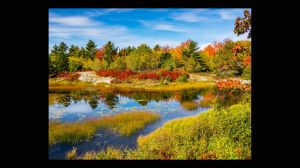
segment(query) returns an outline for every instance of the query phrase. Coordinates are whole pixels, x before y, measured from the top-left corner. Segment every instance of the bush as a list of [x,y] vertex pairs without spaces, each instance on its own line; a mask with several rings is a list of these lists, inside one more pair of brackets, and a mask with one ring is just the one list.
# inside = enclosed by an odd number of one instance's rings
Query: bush
[[117,70],[122,70],[126,69],[125,57],[116,57],[115,61],[111,63],[110,68],[110,69]]
[[251,65],[248,65],[244,70],[242,76],[243,78],[247,80],[251,80]]
[[176,61],[172,59],[169,59],[165,61],[161,66],[162,68],[168,71],[172,71],[177,67],[176,62]]
[[175,81],[181,74],[180,72],[172,71],[162,71],[160,72],[162,77],[163,77],[164,79],[171,78],[167,80],[171,81]]
[[144,136],[138,138],[138,149],[141,159],[247,159],[251,158],[251,133],[250,110],[250,104],[237,104],[226,109],[216,110],[210,110],[195,117],[191,117],[172,121],[167,123],[162,127],[153,132],[148,135]]
[[79,71],[77,70],[82,70],[83,68],[83,60],[77,57],[69,57],[69,68],[70,72]]
[[188,58],[185,62],[184,66],[185,70],[191,73],[194,72],[200,72],[201,70],[201,65],[196,61],[192,58]]
[[[133,71],[129,70],[119,71],[121,70],[99,70],[97,73],[98,76],[105,77],[114,77],[121,81],[122,81],[126,80],[129,76],[136,74]],[[117,82],[119,81],[114,81]]]
[[158,80],[162,77],[155,73],[141,73],[139,74],[138,74],[137,78],[140,79],[149,79]]
[[184,82],[182,83],[188,82],[188,78],[189,78],[188,74],[184,74],[180,76],[179,76],[176,81],[179,82]]
[[80,76],[80,74],[76,73],[61,73],[56,76],[58,77],[65,78],[65,79],[73,81],[75,80],[79,80],[78,79]]

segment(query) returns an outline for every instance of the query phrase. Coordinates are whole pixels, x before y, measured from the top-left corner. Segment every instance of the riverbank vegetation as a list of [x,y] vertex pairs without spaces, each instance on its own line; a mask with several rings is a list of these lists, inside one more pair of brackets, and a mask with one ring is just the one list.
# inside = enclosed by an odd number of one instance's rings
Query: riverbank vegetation
[[160,118],[159,114],[151,112],[143,111],[138,111],[132,112],[121,113],[111,116],[106,116],[99,118],[87,119],[89,120],[67,123],[63,123],[52,121],[49,124],[49,146],[58,143],[69,143],[71,144],[76,143],[82,140],[86,140],[92,138],[96,134],[97,130],[102,129],[108,129],[125,136],[129,136],[138,130],[144,128],[144,126],[157,120]]
[[76,156],[77,159],[98,159],[102,160],[113,159],[161,159],[165,160],[174,159],[188,159],[211,160],[243,159],[251,159],[251,103],[248,95],[239,103],[226,108],[216,108],[200,114],[197,116],[173,120],[166,123],[161,127],[148,135],[139,137],[137,141],[138,145],[137,149],[129,150],[125,150],[110,148],[97,152],[88,152],[81,156]]

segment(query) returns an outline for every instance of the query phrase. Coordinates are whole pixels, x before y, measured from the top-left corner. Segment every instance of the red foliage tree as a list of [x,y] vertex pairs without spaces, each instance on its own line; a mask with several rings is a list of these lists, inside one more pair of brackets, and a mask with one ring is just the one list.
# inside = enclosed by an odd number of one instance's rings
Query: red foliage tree
[[96,53],[96,58],[100,60],[101,61],[104,57],[104,47],[102,47],[98,49]]

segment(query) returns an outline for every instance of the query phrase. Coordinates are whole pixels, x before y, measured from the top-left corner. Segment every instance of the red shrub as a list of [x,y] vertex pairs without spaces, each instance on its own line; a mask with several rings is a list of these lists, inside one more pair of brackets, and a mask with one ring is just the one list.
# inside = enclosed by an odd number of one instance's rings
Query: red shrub
[[56,76],[59,77],[74,81],[74,80],[78,80],[78,79],[80,76],[80,74],[76,73],[67,73],[63,72],[65,73],[61,73]]
[[97,76],[98,75],[102,77],[113,77],[118,79],[119,80],[123,81],[127,79],[130,75],[134,75],[135,73],[133,71],[129,70],[120,71],[116,70],[100,70],[97,72]]
[[182,76],[182,73],[174,71],[161,71],[162,76],[164,79],[168,77],[169,77],[173,80],[171,81],[175,81],[181,74]]
[[141,73],[139,74],[138,74],[137,78],[140,79],[151,79],[158,80],[162,77],[155,73]]
[[251,91],[251,85],[244,84],[239,81],[235,80],[226,80],[222,81],[218,81],[216,82],[217,86],[220,89],[218,90],[227,89],[239,89],[247,91]]

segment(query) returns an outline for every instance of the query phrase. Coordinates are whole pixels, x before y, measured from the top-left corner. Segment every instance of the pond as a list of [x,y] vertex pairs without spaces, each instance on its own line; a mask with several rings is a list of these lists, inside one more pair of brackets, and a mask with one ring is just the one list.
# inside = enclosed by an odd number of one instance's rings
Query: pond
[[238,92],[234,94],[228,94],[227,92],[221,91],[215,88],[207,88],[205,89],[191,89],[174,92],[142,92],[138,91],[132,92],[109,92],[105,93],[97,90],[89,90],[71,91],[61,90],[57,91],[49,90],[49,120],[57,120],[61,122],[71,122],[120,113],[123,112],[140,110],[153,111],[158,113],[161,115],[161,119],[152,124],[146,125],[144,129],[140,130],[131,136],[122,136],[116,133],[111,132],[107,130],[99,130],[94,138],[72,145],[59,143],[49,147],[49,159],[65,159],[65,154],[73,148],[71,147],[76,147],[79,155],[89,151],[97,151],[101,149],[104,149],[109,146],[120,148],[135,148],[138,136],[148,134],[161,126],[166,122],[173,119],[196,115],[211,108],[212,103],[221,105],[222,106],[228,106],[237,102],[240,98],[242,93]]

